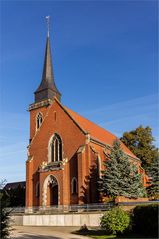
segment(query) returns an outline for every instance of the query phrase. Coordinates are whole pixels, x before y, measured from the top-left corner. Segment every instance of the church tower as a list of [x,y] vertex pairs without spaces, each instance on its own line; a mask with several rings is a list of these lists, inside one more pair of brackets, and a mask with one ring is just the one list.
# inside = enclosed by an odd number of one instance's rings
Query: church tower
[[30,117],[30,143],[36,132],[40,127],[42,123],[48,108],[52,103],[55,97],[59,102],[61,99],[61,94],[57,88],[55,83],[53,67],[52,61],[51,46],[50,42],[49,21],[49,15],[47,18],[48,27],[46,43],[45,53],[43,69],[42,78],[40,85],[34,93],[35,97],[34,103],[33,103],[29,105]]
[[[49,16],[45,18],[47,18],[47,27],[48,25],[46,44],[43,69],[42,75],[42,79],[40,84],[36,91],[34,93],[35,96],[34,103],[30,104],[28,109],[30,113],[30,136],[28,150],[28,159],[26,162],[26,179],[27,177],[26,184],[27,184],[26,191],[26,205],[27,207],[31,207],[34,205],[38,205],[39,203],[38,199],[35,195],[35,189],[34,185],[35,181],[40,181],[38,172],[35,173],[34,171],[37,165],[33,163],[33,156],[30,152],[31,145],[38,134],[42,126],[44,121],[47,116],[49,110],[52,105],[54,99],[55,97],[58,102],[61,98],[61,94],[58,90],[55,83],[51,51],[50,37],[49,26]],[[42,148],[40,144],[39,148]]]

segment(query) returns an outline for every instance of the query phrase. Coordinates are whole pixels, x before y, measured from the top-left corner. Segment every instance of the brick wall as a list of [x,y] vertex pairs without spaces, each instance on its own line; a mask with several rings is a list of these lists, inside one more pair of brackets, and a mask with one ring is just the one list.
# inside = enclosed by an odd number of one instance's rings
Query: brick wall
[[[29,191],[26,196],[26,205],[34,205],[34,206],[38,204],[37,198],[35,196],[35,189],[38,178],[37,173],[39,167],[44,161],[48,163],[48,143],[50,138],[54,133],[58,133],[62,139],[63,147],[63,157],[64,161],[68,161],[64,166],[64,170],[54,171],[49,172],[45,173],[39,176],[40,180],[40,205],[42,205],[42,188],[45,177],[46,177],[50,174],[57,176],[60,186],[60,204],[66,203],[75,202],[77,203],[77,198],[71,196],[70,187],[72,177],[76,176],[78,179],[77,170],[77,162],[75,154],[79,147],[85,143],[85,136],[77,126],[63,109],[58,103],[59,102],[54,101],[52,105],[48,107],[43,107],[35,110],[31,110],[30,115],[30,136],[32,139],[29,149],[30,158],[33,157],[31,167],[27,166],[27,188],[30,187]],[[39,130],[36,132],[36,117],[39,111],[43,114],[44,120]],[[66,193],[66,199],[63,198],[64,192]],[[65,172],[65,171],[67,171],[67,176]],[[63,176],[65,177],[63,182]],[[30,165],[29,161],[27,164]]]

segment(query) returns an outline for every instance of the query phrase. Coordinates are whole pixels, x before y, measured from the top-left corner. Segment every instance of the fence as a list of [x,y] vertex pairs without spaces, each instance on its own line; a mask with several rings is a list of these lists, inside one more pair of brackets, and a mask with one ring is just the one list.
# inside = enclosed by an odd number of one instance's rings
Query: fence
[[113,203],[115,202],[105,203],[101,203],[87,204],[77,205],[79,204],[69,205],[59,205],[44,207],[45,206],[33,207],[19,207],[7,208],[7,210],[9,210],[14,214],[26,213],[43,214],[57,214],[64,213],[89,212],[110,211],[115,205],[124,206],[128,206],[147,205],[156,203],[159,204],[159,201],[145,201],[143,202],[120,202],[117,204]]
[[65,213],[82,212],[89,212],[102,211],[106,211],[111,210],[111,209],[114,205],[114,203],[99,203],[97,204],[84,204],[80,205],[76,204],[72,205],[62,205],[48,206],[30,207],[19,207],[7,208],[7,210],[10,210],[12,214],[24,213],[28,213],[45,214]]

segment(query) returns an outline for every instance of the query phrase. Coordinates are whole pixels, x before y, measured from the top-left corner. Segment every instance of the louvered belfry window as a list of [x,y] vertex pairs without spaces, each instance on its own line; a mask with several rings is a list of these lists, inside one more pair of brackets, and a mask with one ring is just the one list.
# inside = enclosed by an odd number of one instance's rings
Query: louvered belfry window
[[37,117],[37,122],[36,123],[37,129],[39,129],[42,123],[42,114],[40,112]]
[[51,161],[54,162],[62,161],[62,141],[59,135],[57,134],[55,134],[52,141],[51,150]]

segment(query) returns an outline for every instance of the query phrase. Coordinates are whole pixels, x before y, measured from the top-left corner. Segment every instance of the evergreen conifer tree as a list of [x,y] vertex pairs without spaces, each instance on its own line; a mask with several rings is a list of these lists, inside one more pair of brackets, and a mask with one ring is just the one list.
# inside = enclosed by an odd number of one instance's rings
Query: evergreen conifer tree
[[9,225],[10,217],[10,211],[8,210],[6,210],[6,208],[8,205],[8,200],[4,200],[3,195],[4,197],[4,191],[2,189],[5,182],[5,180],[4,180],[0,182],[0,238],[5,239],[9,238],[10,230],[9,232],[10,224]]
[[149,176],[151,180],[150,181],[150,185],[147,189],[148,194],[149,196],[154,198],[155,199],[159,199],[159,169],[158,171],[159,167],[159,158],[157,157],[153,162],[151,166],[149,167],[148,172]]
[[99,190],[105,194],[111,196],[111,197],[122,196],[133,198],[143,197],[146,193],[146,192],[143,185],[141,176],[138,172],[137,167],[129,160],[127,154],[126,156],[120,147],[120,142],[117,140],[115,140],[109,154],[109,159],[105,160],[104,163],[105,169],[102,173],[102,178],[100,182],[100,188]]

